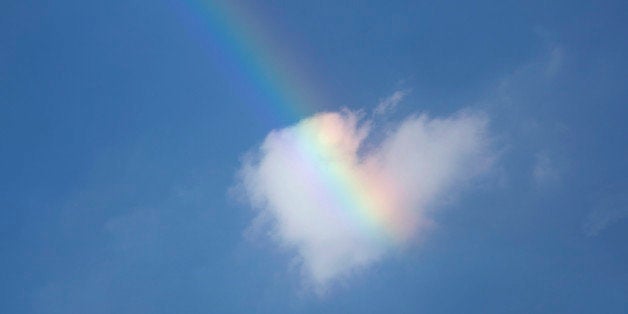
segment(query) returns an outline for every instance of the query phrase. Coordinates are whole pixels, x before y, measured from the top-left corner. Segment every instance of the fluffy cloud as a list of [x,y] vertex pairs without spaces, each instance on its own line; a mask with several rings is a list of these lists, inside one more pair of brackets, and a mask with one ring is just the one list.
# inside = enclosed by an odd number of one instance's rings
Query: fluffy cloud
[[583,228],[585,234],[590,237],[596,236],[605,230],[605,229],[621,220],[628,218],[628,193],[624,190],[616,190],[614,191],[608,191],[599,196],[597,202],[585,221]]
[[397,105],[404,99],[408,92],[404,90],[398,90],[388,97],[380,101],[375,109],[374,113],[378,115],[382,115],[394,110]]
[[558,172],[556,169],[556,167],[550,158],[547,152],[541,152],[536,154],[532,171],[533,178],[538,185],[548,184],[549,183],[558,180],[559,176]]
[[349,275],[381,259],[390,249],[416,239],[430,222],[427,212],[454,191],[455,187],[484,172],[490,167],[491,157],[486,116],[476,113],[462,112],[443,118],[431,118],[426,115],[412,116],[396,124],[383,127],[370,120],[361,118],[358,113],[346,110],[341,112],[320,113],[284,129],[272,131],[260,145],[243,162],[239,178],[243,193],[257,211],[259,220],[278,244],[294,253],[307,282],[317,289],[322,289],[335,280]]

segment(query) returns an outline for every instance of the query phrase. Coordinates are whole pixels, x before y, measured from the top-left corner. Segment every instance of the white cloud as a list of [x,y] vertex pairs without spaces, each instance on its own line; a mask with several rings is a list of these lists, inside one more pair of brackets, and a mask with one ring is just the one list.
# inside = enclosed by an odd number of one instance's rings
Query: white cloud
[[382,115],[394,110],[400,102],[404,99],[408,92],[404,90],[397,90],[393,94],[386,98],[381,100],[373,112],[378,115]]
[[532,171],[532,175],[537,185],[543,185],[558,180],[559,174],[557,168],[552,160],[549,156],[547,152],[540,152],[535,155],[535,160]]
[[[290,249],[300,266],[307,283],[319,291],[335,280],[347,276],[376,262],[391,249],[417,239],[417,235],[431,223],[425,213],[453,192],[454,187],[488,170],[491,162],[486,116],[477,113],[461,112],[446,118],[431,118],[426,115],[412,116],[386,130],[374,129],[377,125],[368,120],[361,120],[355,112],[345,110],[338,113],[321,113],[284,129],[272,131],[244,162],[240,171],[240,185],[245,196],[257,210],[258,220],[264,220],[272,238],[282,247]],[[384,133],[383,140],[373,144],[369,138],[381,138]]]
[[583,230],[586,235],[590,237],[596,236],[613,224],[623,219],[628,218],[628,193],[622,191],[618,193],[607,193],[601,196],[597,201],[597,203],[594,208],[589,214],[583,226]]
[[558,45],[554,45],[551,49],[548,59],[546,62],[547,64],[545,71],[545,75],[547,79],[551,79],[555,77],[559,73],[561,69],[564,65],[564,51],[562,47]]

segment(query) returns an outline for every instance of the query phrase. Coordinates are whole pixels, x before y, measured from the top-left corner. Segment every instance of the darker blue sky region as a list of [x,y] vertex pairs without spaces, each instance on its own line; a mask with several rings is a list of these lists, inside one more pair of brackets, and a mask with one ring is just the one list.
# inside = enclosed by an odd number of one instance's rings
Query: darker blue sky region
[[212,34],[202,29],[204,15],[193,1],[7,1],[0,4],[0,313],[594,313],[624,313],[628,307],[628,155],[626,118],[628,114],[628,5],[621,1],[531,1],[429,2],[410,1],[265,1],[236,1],[267,20],[269,33],[315,83],[312,89],[330,101],[315,110],[363,109],[368,112],[397,89],[409,91],[395,113],[397,119],[418,111],[443,116],[468,107],[485,111],[491,120],[490,130],[501,150],[490,181],[460,193],[451,203],[432,214],[438,225],[417,244],[393,254],[319,297],[304,289],[289,254],[266,239],[247,238],[246,230],[255,214],[230,191],[243,155],[270,132],[315,112],[306,112],[290,121],[261,116],[253,103],[259,91],[223,69],[220,49],[207,44]]

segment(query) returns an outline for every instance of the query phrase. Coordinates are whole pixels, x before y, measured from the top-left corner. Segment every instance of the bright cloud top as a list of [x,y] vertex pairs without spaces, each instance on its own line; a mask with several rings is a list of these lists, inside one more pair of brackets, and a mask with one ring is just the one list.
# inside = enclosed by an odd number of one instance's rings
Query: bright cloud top
[[[251,204],[259,210],[259,217],[266,218],[273,237],[283,246],[293,249],[307,279],[317,288],[323,288],[334,279],[345,276],[378,260],[387,250],[407,243],[430,223],[425,213],[455,186],[485,171],[490,165],[489,142],[486,129],[487,121],[483,114],[459,113],[447,118],[432,119],[425,115],[409,117],[402,122],[384,129],[372,121],[361,119],[357,113],[350,111],[337,113],[322,113],[301,121],[293,126],[271,132],[264,141],[244,163],[241,170],[241,183]],[[371,138],[384,138],[375,144]]]

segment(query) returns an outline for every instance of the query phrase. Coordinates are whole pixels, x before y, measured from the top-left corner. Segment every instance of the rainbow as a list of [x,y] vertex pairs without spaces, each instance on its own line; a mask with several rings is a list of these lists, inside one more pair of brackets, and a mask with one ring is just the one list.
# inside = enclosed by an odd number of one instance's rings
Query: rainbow
[[211,50],[219,54],[217,65],[222,67],[223,72],[233,81],[245,86],[255,99],[253,109],[270,121],[280,123],[293,122],[297,119],[317,112],[320,104],[329,103],[318,93],[314,93],[315,88],[310,88],[314,83],[301,70],[293,59],[289,49],[276,40],[275,32],[270,31],[268,26],[274,24],[261,14],[253,14],[252,10],[237,1],[207,0],[187,0],[190,9],[186,15],[199,21],[195,27],[203,27],[199,31]]
[[353,126],[348,130],[346,126],[355,123],[347,120],[352,117],[325,114],[321,114],[314,125],[311,120],[300,127],[295,151],[303,162],[292,166],[292,171],[297,171],[317,190],[325,190],[325,195],[331,196],[332,200],[318,200],[325,207],[320,210],[334,210],[341,209],[345,212],[329,214],[357,226],[371,235],[372,240],[397,243],[401,243],[412,235],[415,225],[415,217],[401,208],[395,182],[381,171],[374,159],[356,160],[357,151],[362,140],[361,135],[351,134],[350,138],[357,139],[358,143],[348,143],[342,139],[352,132]]
[[[292,123],[320,111],[321,104],[328,103],[316,90],[312,81],[307,78],[292,61],[292,55],[275,40],[268,28],[272,23],[259,14],[254,14],[247,7],[228,1],[213,1],[189,0],[192,15],[202,21],[201,25],[207,29],[202,36],[208,39],[213,51],[217,49],[221,53],[219,64],[230,78],[254,91],[255,99],[253,110],[271,121],[283,123]],[[341,137],[341,129],[331,119],[326,126],[303,128],[300,132],[296,150],[302,162],[291,170],[305,176],[308,183],[325,189],[326,195],[331,195],[332,200],[321,200],[321,210],[343,209],[343,213],[331,213],[337,218],[359,227],[374,238],[387,242],[400,242],[409,236],[411,229],[408,217],[397,206],[393,181],[384,177],[379,171],[361,171],[355,168],[356,160],[348,160],[340,145],[334,145],[333,139]],[[337,162],[323,163],[324,158],[330,158]]]

